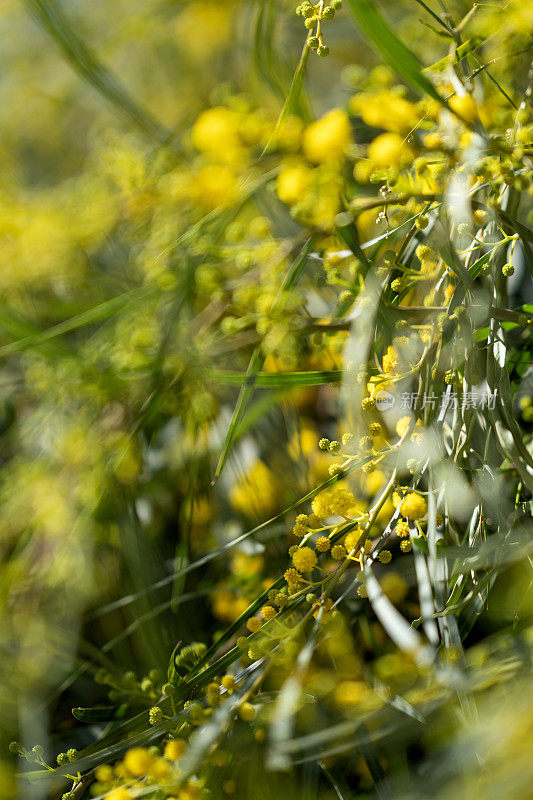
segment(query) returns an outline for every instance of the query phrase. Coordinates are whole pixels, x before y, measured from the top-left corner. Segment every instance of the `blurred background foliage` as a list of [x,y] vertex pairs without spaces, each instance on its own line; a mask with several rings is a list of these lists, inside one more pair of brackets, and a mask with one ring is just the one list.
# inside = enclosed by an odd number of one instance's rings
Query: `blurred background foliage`
[[[281,513],[331,476],[332,457],[316,447],[321,436],[339,437],[344,424],[338,395],[350,304],[338,294],[352,285],[353,271],[331,281],[324,253],[347,247],[335,232],[337,215],[353,197],[373,198],[362,164],[354,182],[340,162],[352,139],[365,148],[382,129],[396,136],[408,132],[417,113],[434,113],[415,92],[395,91],[401,81],[371,48],[345,9],[327,25],[328,59],[309,58],[305,88],[273,143],[272,135],[289,90],[306,35],[292,3],[284,0],[97,0],[88,4],[74,0],[0,0],[0,458],[0,650],[0,791],[3,797],[59,797],[66,788],[60,777],[31,783],[14,776],[23,768],[7,747],[14,738],[27,750],[40,743],[47,763],[70,748],[96,755],[89,767],[116,759],[124,748],[99,753],[94,743],[117,729],[117,720],[145,713],[159,701],[173,647],[199,641],[208,646],[284,573],[294,515]],[[470,797],[479,788],[476,764],[490,765],[483,796],[527,800],[531,775],[527,746],[533,722],[530,676],[531,548],[521,540],[521,554],[494,584],[493,597],[468,643],[476,678],[419,675],[407,657],[386,645],[384,631],[369,610],[329,635],[305,679],[306,694],[327,700],[315,719],[303,703],[292,752],[295,774],[264,771],[260,735],[250,742],[240,730],[230,748],[236,759],[245,741],[250,761],[224,777],[225,792],[240,797],[329,797],[386,796]],[[485,84],[484,121],[494,131],[509,127],[528,87],[532,3],[524,0],[481,7],[469,23],[492,74]],[[375,658],[380,678],[412,692],[409,709],[421,702],[432,724],[421,732],[420,714],[400,725],[389,707],[378,709],[347,761],[323,760],[329,738],[299,741],[306,731],[326,729],[362,699],[351,672]],[[399,0],[384,9],[393,29],[426,66],[446,57],[450,46],[422,4]],[[250,358],[267,388],[250,396],[219,478],[212,483]],[[410,618],[419,617],[412,565],[382,576],[383,590]],[[358,478],[353,487],[363,512],[385,481],[385,472]],[[383,234],[375,208],[358,217],[356,231],[363,240]],[[108,720],[74,718],[71,708],[112,707]],[[531,301],[531,284],[523,266],[512,308]],[[470,12],[469,2],[446,2],[446,13],[457,20]],[[527,385],[520,411],[523,437],[531,436]],[[280,289],[289,270],[303,271],[297,288]],[[341,754],[355,730],[349,718],[339,733]],[[388,499],[374,532],[381,533],[395,508]],[[274,516],[274,523],[236,545],[239,536]],[[310,125],[332,109],[343,109],[319,130]],[[471,682],[480,684],[480,709],[472,709]],[[527,331],[513,352],[531,352]],[[529,505],[516,524],[528,535]],[[329,318],[340,324],[323,335],[319,325]],[[389,155],[375,154],[374,167],[386,166]],[[263,794],[251,787],[260,768]],[[512,506],[516,481],[503,493]],[[283,685],[281,665],[270,690]],[[201,566],[185,574],[186,567],[207,556]],[[506,686],[516,672],[523,684]],[[287,650],[292,670],[298,652]]]

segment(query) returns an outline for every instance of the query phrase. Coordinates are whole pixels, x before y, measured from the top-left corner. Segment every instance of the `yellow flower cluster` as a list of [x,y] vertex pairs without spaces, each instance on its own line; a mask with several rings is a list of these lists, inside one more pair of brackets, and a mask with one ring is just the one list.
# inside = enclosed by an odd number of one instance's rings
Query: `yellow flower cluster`
[[423,518],[427,511],[427,503],[424,497],[415,492],[410,492],[402,499],[400,506],[400,511],[403,516],[411,520],[417,520]]
[[399,362],[399,356],[397,351],[393,346],[389,346],[386,353],[383,357],[383,372],[387,375],[395,375],[396,373]]
[[122,761],[113,766],[101,765],[95,771],[96,783],[93,788],[97,793],[102,793],[105,800],[132,800],[141,793],[157,790],[162,798],[169,798],[169,800],[199,800],[204,796],[203,783],[195,778],[182,781],[178,763],[187,750],[187,743],[181,739],[173,739],[164,744],[163,755],[143,747],[135,747],[128,750]]
[[351,128],[347,114],[339,109],[334,109],[306,128],[303,134],[302,146],[305,157],[312,163],[318,163],[341,162],[345,156],[346,150],[351,140]]
[[349,106],[351,112],[358,115],[369,126],[373,128],[381,128],[396,133],[406,134],[415,128],[420,118],[420,113],[416,105],[397,93],[385,90],[379,91],[373,92],[360,92],[351,99]]
[[[257,74],[239,80],[240,39],[249,37],[250,5],[243,0],[188,0],[179,4],[117,0],[111,36],[97,8],[88,28],[116,65],[131,63],[131,40],[145,30],[146,64],[126,80],[164,122],[124,104],[125,120],[115,124],[108,109],[88,127],[96,102],[86,100],[75,75],[42,50],[43,70],[19,70],[18,36],[6,38],[7,77],[3,89],[0,209],[0,342],[5,370],[0,403],[2,588],[1,724],[17,727],[16,709],[60,686],[76,648],[73,636],[84,613],[155,582],[148,555],[159,548],[190,568],[206,565],[199,585],[212,614],[191,614],[186,621],[205,624],[203,653],[219,648],[206,669],[184,661],[165,685],[151,673],[138,680],[132,672],[106,678],[111,703],[127,716],[145,707],[146,728],[155,741],[161,727],[184,723],[160,748],[131,747],[118,764],[97,766],[95,793],[110,800],[147,797],[192,800],[216,793],[211,767],[224,767],[223,793],[247,794],[232,772],[238,753],[212,745],[194,780],[179,774],[190,731],[202,726],[230,694],[238,705],[239,668],[261,657],[273,665],[256,679],[274,694],[289,680],[314,619],[328,626],[299,682],[316,701],[296,710],[298,730],[380,708],[371,681],[410,688],[418,673],[408,657],[392,653],[386,631],[360,602],[343,603],[344,579],[357,576],[359,597],[366,597],[365,570],[371,563],[385,596],[398,605],[408,598],[411,586],[388,566],[396,555],[423,543],[427,510],[425,474],[419,474],[430,438],[431,408],[424,409],[409,442],[398,442],[415,420],[388,416],[377,401],[378,391],[409,392],[420,378],[436,394],[448,385],[462,392],[480,347],[491,360],[493,329],[486,326],[486,297],[494,297],[494,323],[510,351],[530,348],[529,306],[506,310],[508,277],[518,282],[527,246],[527,202],[533,128],[528,110],[525,59],[531,0],[477,5],[459,26],[464,43],[426,72],[444,102],[399,85],[389,67],[343,69],[346,104],[332,108],[340,92],[331,71],[309,83],[312,91],[328,86],[315,106],[329,110],[314,118],[305,91],[291,97],[292,115],[276,124],[286,87],[276,77],[276,46],[268,40],[284,4],[256,3]],[[128,600],[108,618],[132,641],[114,651],[152,662],[149,604],[139,640],[139,605]],[[529,430],[524,426],[523,467],[489,450],[515,517],[524,511]],[[331,21],[341,4],[303,1],[298,9],[308,33],[302,66],[310,48],[326,56],[321,24]],[[230,451],[219,481],[211,483],[232,408],[253,391]],[[293,526],[283,579],[279,567],[281,518],[332,477]],[[261,745],[261,710],[245,689],[236,724],[254,722],[253,742]],[[518,425],[532,420],[517,371],[509,382],[521,412]],[[420,482],[389,492],[389,478],[404,465]],[[347,778],[362,795],[372,793],[372,775]],[[33,54],[35,40],[16,11],[16,26]],[[197,590],[178,595],[179,577],[171,603],[197,602]],[[89,633],[101,650],[107,626],[94,625]],[[397,507],[400,516],[386,545],[382,536]],[[271,91],[245,95],[266,75]],[[74,748],[59,755],[58,766],[75,763]],[[421,613],[414,599],[400,610],[410,618]],[[445,543],[450,537],[449,520],[437,517]],[[480,463],[465,446],[460,463]],[[345,425],[340,424],[339,398],[347,400]],[[415,42],[421,56],[433,57],[425,41]],[[483,536],[492,533],[485,514],[480,516]],[[234,622],[247,619],[236,643]],[[332,768],[345,769],[342,751]],[[462,533],[452,518],[454,542]],[[5,3],[6,20],[16,6]]]
[[235,510],[247,516],[261,516],[270,515],[276,507],[278,500],[279,485],[275,475],[263,461],[256,460],[251,466],[241,481],[231,488],[229,495],[230,501]]
[[309,572],[317,565],[317,557],[314,551],[309,547],[306,546],[297,548],[292,557],[292,560],[295,568],[299,571],[305,573]]
[[345,486],[337,485],[321,492],[312,500],[312,509],[314,514],[321,519],[327,519],[330,515],[351,516],[355,516],[359,514],[361,510],[361,504],[355,497],[352,491]]

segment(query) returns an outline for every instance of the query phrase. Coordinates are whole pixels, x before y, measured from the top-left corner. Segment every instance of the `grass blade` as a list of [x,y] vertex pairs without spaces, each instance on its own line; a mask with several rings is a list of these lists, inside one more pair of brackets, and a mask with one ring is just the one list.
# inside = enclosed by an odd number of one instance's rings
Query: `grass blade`
[[291,84],[290,90],[278,119],[274,130],[263,151],[261,157],[270,153],[274,147],[279,133],[287,118],[292,115],[298,113],[301,101],[301,97],[310,49],[306,41],[298,65]]
[[267,0],[259,5],[255,29],[253,59],[258,75],[262,77],[271,89],[284,100],[290,74],[286,64],[274,61],[274,52],[273,43],[275,39],[275,23],[276,15],[273,0]]
[[[0,357],[6,357],[34,346],[39,346],[58,337],[83,327],[103,321],[120,312],[124,307],[146,299],[153,290],[147,289],[135,289],[110,299],[79,314],[63,321],[43,331],[31,333],[15,341],[0,347]],[[29,322],[26,327],[31,330]]]
[[[258,388],[268,388],[287,389],[305,386],[315,386],[339,382],[342,377],[342,370],[293,372],[279,373],[269,373],[261,372],[256,375],[254,385]],[[214,370],[209,373],[214,381],[225,384],[236,385],[243,385],[248,378],[247,374],[233,371],[218,371]]]

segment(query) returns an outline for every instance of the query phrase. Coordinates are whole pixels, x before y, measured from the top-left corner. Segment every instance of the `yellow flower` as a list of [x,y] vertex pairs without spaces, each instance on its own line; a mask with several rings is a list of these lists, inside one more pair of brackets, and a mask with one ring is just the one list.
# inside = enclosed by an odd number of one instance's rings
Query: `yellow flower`
[[368,156],[375,166],[383,168],[401,168],[406,167],[413,161],[413,151],[405,143],[403,139],[399,134],[390,132],[382,134],[376,137],[369,146],[368,151]]
[[452,284],[448,284],[444,292],[444,300],[446,304],[450,302],[451,299],[455,290],[455,286]]
[[388,571],[382,578],[380,582],[382,590],[391,602],[395,604],[400,603],[407,596],[409,589],[408,585],[402,576],[396,572]]
[[188,780],[186,785],[179,791],[179,800],[199,800],[203,795],[203,782],[194,777]]
[[417,493],[413,492],[406,495],[402,501],[400,507],[401,514],[405,517],[412,520],[422,519],[427,511],[427,504],[425,499]]
[[383,680],[387,681],[396,681],[413,680],[416,676],[416,667],[404,654],[398,653],[387,653],[378,658],[375,663],[376,674]]
[[[361,159],[355,163],[353,172],[355,180],[359,183],[367,183],[369,180],[373,170],[373,165],[369,160]],[[370,218],[373,224],[376,215],[368,214],[368,212],[362,212]]]
[[213,608],[213,612],[217,618],[223,621],[231,622],[238,618],[245,611],[248,606],[248,601],[243,597],[237,597],[233,591],[227,589],[217,588],[211,593],[211,600]]
[[288,569],[284,574],[284,578],[289,586],[293,588],[298,585],[302,577],[298,571],[292,567]]
[[262,515],[270,513],[276,507],[278,492],[278,485],[274,474],[262,461],[257,460],[241,482],[230,490],[229,497],[230,502],[234,509],[243,514],[252,516],[256,514]]
[[204,60],[213,52],[222,47],[230,40],[234,13],[230,2],[221,4],[218,0],[199,0],[188,4],[175,19],[176,34],[179,38],[179,46],[184,48],[189,54],[200,60]]
[[334,514],[345,516],[354,516],[361,512],[362,508],[361,504],[355,497],[351,491],[342,485],[338,485],[334,488],[325,490],[319,493],[312,501],[312,509],[314,514],[321,519],[325,519]]
[[250,555],[242,552],[238,552],[233,557],[231,561],[231,571],[233,575],[240,577],[252,577],[259,574],[263,567],[264,561],[262,555]]
[[396,369],[398,365],[399,358],[397,353],[393,346],[389,346],[386,353],[383,357],[383,370],[385,374],[392,375],[396,373]]
[[251,722],[255,717],[256,712],[254,707],[251,703],[245,702],[240,706],[239,710],[239,714],[240,718],[244,721]]
[[105,794],[104,799],[107,800],[132,800],[133,796],[128,789],[123,787],[119,787]]
[[41,197],[40,202],[25,206],[19,206],[12,202],[8,205],[0,201],[0,287],[3,291],[28,286],[33,290],[45,286],[51,282],[61,280],[71,281],[82,274],[80,261],[76,254],[76,236],[67,214],[52,206],[52,197]]
[[303,134],[303,150],[306,157],[314,163],[323,163],[341,161],[344,156],[345,151],[351,139],[351,130],[349,121],[346,113],[339,109],[334,109],[309,126]]
[[409,101],[391,92],[380,92],[374,94],[362,93],[355,96],[350,103],[350,110],[358,113],[366,124],[372,127],[385,129],[392,132],[403,133],[407,132],[415,126],[419,117],[416,106]]
[[173,770],[166,760],[162,758],[155,758],[149,774],[157,783],[168,781],[173,774]]
[[459,144],[461,149],[467,149],[472,144],[473,138],[473,132],[469,129],[465,129],[461,134],[459,138]]
[[273,606],[265,605],[261,610],[261,614],[264,620],[268,621],[273,619],[276,615],[276,610]]
[[438,263],[438,256],[433,249],[426,245],[419,245],[415,251],[416,256],[418,257],[422,264],[428,263],[434,265]]
[[171,761],[175,761],[181,758],[187,748],[187,743],[182,739],[178,739],[167,742],[165,746],[164,751],[164,757]]
[[129,750],[126,754],[124,760],[124,766],[128,773],[134,777],[141,777],[148,774],[153,763],[153,757],[146,748],[137,747]]
[[409,526],[407,522],[403,520],[399,520],[396,524],[394,531],[399,538],[405,538],[409,536]]
[[114,775],[113,768],[109,764],[105,764],[98,767],[95,771],[95,776],[97,781],[103,783],[108,783],[113,781]]
[[362,535],[361,530],[355,529],[357,530],[352,531],[346,535],[344,542],[345,549],[349,553],[357,546],[360,540]]
[[378,513],[376,518],[376,522],[382,524],[387,523],[394,512],[394,507],[393,503],[388,499],[384,504]]
[[336,544],[331,550],[331,555],[334,560],[341,560],[346,557],[347,553],[345,547],[340,544]]
[[409,425],[411,419],[408,415],[403,417],[396,423],[396,432],[401,438],[405,433]]
[[192,129],[192,140],[196,149],[201,152],[223,161],[231,161],[243,154],[243,149],[239,134],[240,117],[236,112],[224,107],[214,107],[200,114]]
[[443,142],[440,133],[436,132],[430,132],[425,136],[423,141],[425,146],[429,149],[435,150],[443,146]]
[[297,164],[282,168],[277,178],[276,189],[279,199],[288,205],[296,204],[307,191],[311,185],[312,179],[312,170],[303,164]]
[[232,693],[234,689],[235,685],[235,679],[233,675],[229,675],[229,674],[222,677],[221,684],[227,691],[228,693]]
[[301,572],[309,572],[317,565],[317,557],[314,551],[308,547],[301,547],[296,550],[292,556],[292,560],[295,568]]
[[463,95],[454,95],[449,101],[449,105],[452,110],[465,121],[469,123],[475,123],[479,118],[479,114],[477,104],[473,97],[468,94]]
[[192,200],[203,209],[211,210],[230,203],[237,198],[239,188],[238,179],[234,172],[224,165],[207,165],[191,176],[188,193]]
[[316,448],[317,434],[316,429],[312,423],[305,420],[300,421],[300,429],[291,438],[288,448],[289,453],[294,460],[298,460],[302,456],[309,456],[315,453]]
[[363,681],[341,681],[335,689],[334,695],[337,705],[341,707],[356,707],[369,697],[369,690],[367,686]]
[[372,496],[376,494],[383,485],[385,481],[385,477],[384,473],[380,470],[376,470],[368,475],[363,475],[363,484],[364,490],[367,494]]

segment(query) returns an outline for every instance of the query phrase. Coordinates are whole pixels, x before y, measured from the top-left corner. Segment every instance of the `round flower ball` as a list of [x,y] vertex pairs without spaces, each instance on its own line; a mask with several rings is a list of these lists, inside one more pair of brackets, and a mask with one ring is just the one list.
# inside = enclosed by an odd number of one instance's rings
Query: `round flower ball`
[[427,513],[427,505],[426,501],[422,496],[415,492],[413,492],[406,495],[401,502],[400,510],[402,515],[408,519],[413,520],[421,519]]
[[146,776],[150,770],[153,763],[153,757],[146,748],[136,747],[128,750],[124,758],[124,767],[129,774],[137,778]]
[[240,718],[244,721],[251,722],[255,717],[256,712],[255,708],[252,704],[248,702],[244,702],[239,709],[239,714]]
[[314,163],[328,163],[342,160],[346,148],[351,142],[351,129],[349,120],[345,112],[339,109],[334,109],[309,126],[303,134],[303,150],[307,159]]
[[292,560],[295,568],[301,572],[305,573],[310,571],[317,565],[317,557],[314,551],[310,548],[304,546],[296,550],[292,556]]
[[167,759],[171,761],[175,761],[181,758],[187,749],[187,745],[184,739],[177,739],[176,740],[172,740],[166,743],[164,750],[164,754]]

